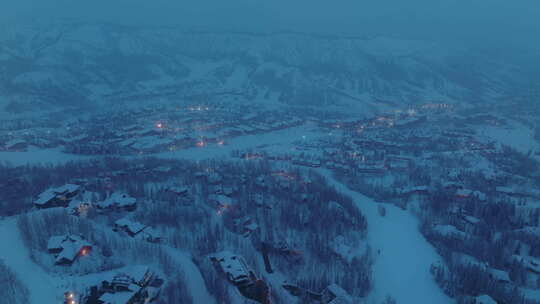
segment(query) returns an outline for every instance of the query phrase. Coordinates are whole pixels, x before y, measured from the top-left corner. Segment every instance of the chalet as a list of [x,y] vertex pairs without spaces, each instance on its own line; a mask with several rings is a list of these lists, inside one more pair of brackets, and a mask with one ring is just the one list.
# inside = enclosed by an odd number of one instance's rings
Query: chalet
[[153,302],[158,298],[163,281],[156,276],[152,271],[145,267],[138,267],[131,272],[126,272],[118,273],[111,279],[103,281],[99,288],[94,288],[95,298],[97,298],[97,303],[102,304],[144,304]]
[[83,256],[88,254],[92,248],[91,244],[79,237],[75,235],[62,235],[60,236],[54,236],[49,239],[47,249],[48,247],[48,252],[55,255],[55,264],[60,265],[71,265],[79,256]]
[[232,283],[238,287],[245,286],[253,284],[253,274],[249,269],[243,257],[234,254],[228,251],[223,251],[210,256],[210,259],[218,270],[226,275],[227,279]]
[[125,218],[124,218],[117,220],[114,224],[114,230],[117,231],[123,231],[129,235],[129,236],[134,237],[138,234],[142,232],[148,226],[130,220]]
[[35,206],[40,209],[46,208],[59,207],[66,207],[70,204],[71,199],[79,193],[81,187],[78,185],[71,184],[67,184],[60,187],[48,189],[39,195],[37,200],[33,202]]
[[350,304],[354,303],[353,299],[346,291],[336,284],[332,284],[325,288],[321,294],[321,303],[326,304]]
[[105,200],[97,203],[97,208],[102,209],[111,209],[120,210],[131,211],[135,210],[137,205],[137,201],[135,198],[131,197],[127,194],[122,192],[114,192]]

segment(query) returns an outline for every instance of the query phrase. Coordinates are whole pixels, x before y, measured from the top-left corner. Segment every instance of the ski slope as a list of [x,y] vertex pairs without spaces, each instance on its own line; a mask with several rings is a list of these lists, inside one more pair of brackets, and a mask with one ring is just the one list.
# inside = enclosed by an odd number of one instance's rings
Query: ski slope
[[186,276],[186,281],[187,287],[190,292],[193,299],[193,303],[198,304],[215,304],[215,300],[209,293],[207,289],[200,271],[197,267],[193,262],[190,254],[168,246],[164,246],[165,249],[167,249],[173,259],[180,265]]
[[20,234],[15,218],[11,217],[0,221],[0,238],[5,245],[0,252],[0,257],[11,270],[16,274],[19,279],[28,289],[30,293],[29,298],[31,304],[53,304],[62,303],[65,290],[62,290],[59,278],[51,276],[40,267],[31,261],[29,251],[23,243]]
[[412,214],[389,204],[384,205],[388,212],[384,218],[379,215],[377,210],[378,204],[371,199],[357,192],[353,191],[338,181],[327,170],[319,170],[326,177],[329,184],[334,186],[338,191],[351,197],[367,219],[368,225],[367,240],[373,251],[375,258],[373,269],[373,290],[368,299],[368,303],[381,303],[387,295],[391,296],[399,303],[435,303],[439,304],[454,303],[452,299],[445,295],[435,283],[429,271],[431,264],[441,259],[430,244],[425,240],[418,229],[418,221]]

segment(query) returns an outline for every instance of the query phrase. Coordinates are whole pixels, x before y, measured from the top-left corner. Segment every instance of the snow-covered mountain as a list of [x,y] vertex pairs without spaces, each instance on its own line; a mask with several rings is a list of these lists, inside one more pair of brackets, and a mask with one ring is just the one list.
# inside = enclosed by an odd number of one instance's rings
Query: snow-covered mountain
[[215,96],[224,101],[228,98],[248,101],[277,102],[296,105],[327,105],[331,104],[373,106],[438,102],[483,102],[506,96],[524,83],[519,67],[487,55],[460,48],[450,48],[423,41],[402,40],[379,37],[363,38],[322,36],[293,33],[260,34],[242,33],[191,32],[171,28],[139,28],[110,25],[79,24],[7,27],[0,33],[0,89],[3,109],[14,113],[35,109],[38,103],[43,110],[51,106],[93,105],[97,102],[137,101],[157,98],[170,100],[187,99],[212,100]]

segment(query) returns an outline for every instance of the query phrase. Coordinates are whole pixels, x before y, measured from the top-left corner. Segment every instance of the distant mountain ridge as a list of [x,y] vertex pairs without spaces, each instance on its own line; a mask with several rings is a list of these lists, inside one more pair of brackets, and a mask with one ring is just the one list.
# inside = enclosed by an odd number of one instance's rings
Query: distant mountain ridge
[[173,28],[141,28],[94,24],[70,24],[66,25],[6,27],[0,34],[0,89],[9,111],[25,111],[25,104],[38,104],[44,107],[77,105],[120,100],[125,101],[154,98],[197,98],[204,100],[231,98],[285,103],[295,105],[322,105],[360,103],[373,106],[379,104],[390,105],[413,104],[431,102],[486,102],[511,94],[527,81],[518,66],[461,48],[449,49],[429,42],[376,37],[370,38],[338,37],[292,33],[260,34],[183,31]]

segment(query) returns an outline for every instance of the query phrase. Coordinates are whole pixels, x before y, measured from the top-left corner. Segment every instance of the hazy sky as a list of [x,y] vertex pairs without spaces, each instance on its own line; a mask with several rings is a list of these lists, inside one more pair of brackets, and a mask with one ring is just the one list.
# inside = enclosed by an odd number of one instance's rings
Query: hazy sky
[[22,22],[29,19],[49,19],[56,20],[65,19],[118,22],[132,24],[177,25],[206,29],[217,29],[251,31],[291,30],[309,32],[352,34],[379,34],[411,38],[456,39],[479,43],[507,45],[517,43],[523,46],[537,44],[540,36],[540,0],[83,0],[0,0],[2,7],[0,14],[0,20]]

